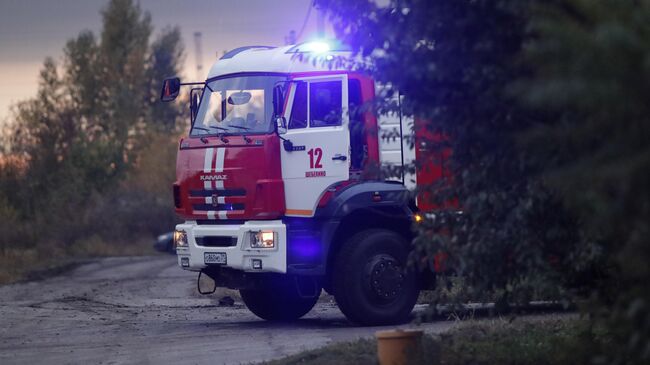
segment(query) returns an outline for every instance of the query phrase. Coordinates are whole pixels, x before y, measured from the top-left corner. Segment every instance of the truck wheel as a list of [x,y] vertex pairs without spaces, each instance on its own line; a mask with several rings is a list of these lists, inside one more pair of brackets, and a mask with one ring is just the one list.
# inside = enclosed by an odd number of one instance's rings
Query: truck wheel
[[367,230],[353,236],[343,245],[336,258],[332,279],[332,284],[335,298],[340,309],[349,320],[364,325],[377,325],[401,323],[407,321],[416,302],[419,292],[416,272],[411,269],[406,270],[409,250],[407,242],[399,235],[391,231],[383,230]]
[[293,277],[276,281],[268,287],[260,289],[240,289],[240,295],[247,308],[257,316],[263,319],[271,321],[289,321],[299,319],[310,311],[314,306],[318,300],[321,290],[320,285],[316,289],[316,294],[311,297],[303,297],[299,291],[297,284]]

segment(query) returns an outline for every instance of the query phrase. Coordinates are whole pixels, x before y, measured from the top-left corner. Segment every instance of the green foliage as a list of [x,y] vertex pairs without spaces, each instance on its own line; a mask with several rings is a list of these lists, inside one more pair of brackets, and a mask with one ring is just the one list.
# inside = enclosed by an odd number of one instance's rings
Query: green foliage
[[[508,83],[530,73],[528,66],[517,60],[527,38],[530,1],[441,1],[395,0],[385,9],[365,0],[353,1],[320,1],[333,13],[332,18],[341,37],[366,59],[366,68],[378,81],[391,86],[387,96],[398,91],[404,96],[405,111],[416,117],[416,128],[424,128],[432,135],[445,136],[418,142],[418,148],[434,160],[448,147],[453,151],[447,165],[452,174],[453,184],[443,180],[426,188],[438,206],[457,199],[459,206],[449,205],[419,227],[420,235],[415,241],[420,262],[429,262],[438,251],[448,252],[447,266],[466,280],[467,284],[479,292],[498,291],[503,294],[501,302],[526,301],[540,291],[559,293],[563,278],[558,272],[567,271],[574,264],[567,261],[577,239],[574,222],[538,174],[543,162],[517,147],[517,134],[536,124],[544,117],[523,107],[505,90]],[[465,212],[460,220],[454,211],[460,208]]]
[[557,118],[530,130],[524,142],[548,161],[545,172],[553,187],[562,193],[565,202],[580,215],[583,229],[594,239],[596,249],[606,253],[609,279],[596,288],[595,318],[606,322],[614,337],[613,348],[606,355],[606,361],[614,363],[648,363],[650,359],[650,293],[647,282],[650,270],[650,157],[650,1],[599,1],[567,0],[553,6],[538,7],[539,15],[531,24],[539,37],[529,43],[526,59],[535,66],[535,73],[517,85],[528,105],[535,109],[556,112]]
[[155,40],[151,46],[151,52],[149,56],[149,61],[150,66],[147,71],[147,78],[149,82],[147,90],[149,90],[148,101],[150,104],[150,114],[147,118],[155,123],[153,124],[163,131],[172,131],[178,125],[175,123],[181,116],[181,110],[176,108],[170,108],[167,103],[159,103],[160,91],[160,86],[163,80],[168,77],[178,75],[179,71],[178,67],[182,64],[183,58],[183,50],[181,39],[180,28],[165,28],[159,38]]
[[489,321],[480,321],[464,324],[449,332],[441,335],[442,358],[445,364],[563,364],[569,365],[589,363],[593,350],[590,346],[593,340],[586,321],[561,319],[529,320],[522,318],[512,322],[501,319]]
[[3,252],[7,248],[17,243],[20,238],[22,232],[15,229],[19,224],[19,219],[18,212],[12,207],[4,196],[0,195],[0,232],[5,233],[0,236],[0,252]]
[[420,233],[415,242],[420,261],[425,263],[441,250],[451,254],[447,263],[473,290],[503,292],[505,300],[524,301],[540,292],[561,294],[565,288],[595,298],[586,308],[598,327],[603,324],[610,337],[597,339],[594,350],[599,360],[617,363],[647,363],[650,359],[650,300],[647,282],[650,272],[649,218],[650,154],[650,1],[572,0],[537,1],[485,0],[392,0],[385,9],[368,1],[319,0],[319,4],[329,9],[340,36],[364,58],[364,69],[405,96],[406,111],[419,119],[430,133],[444,136],[425,143],[426,153],[432,157],[449,147],[453,153],[448,164],[452,179],[426,188],[438,205],[457,199],[465,213],[461,218],[444,209],[418,227]]
[[[131,0],[111,0],[103,11],[103,27],[99,37],[87,30],[67,42],[60,67],[50,58],[46,59],[40,75],[37,97],[15,105],[13,120],[4,127],[0,160],[0,237],[11,238],[12,248],[43,248],[44,243],[68,246],[70,252],[88,252],[72,248],[92,235],[106,242],[122,242],[128,244],[144,235],[148,237],[171,229],[175,221],[169,189],[174,178],[174,155],[180,110],[173,104],[164,104],[157,102],[162,78],[179,74],[183,53],[179,28],[166,28],[151,42],[152,29],[150,16]],[[146,171],[156,187],[142,183],[143,178],[135,171]],[[17,240],[14,232],[26,233]]]

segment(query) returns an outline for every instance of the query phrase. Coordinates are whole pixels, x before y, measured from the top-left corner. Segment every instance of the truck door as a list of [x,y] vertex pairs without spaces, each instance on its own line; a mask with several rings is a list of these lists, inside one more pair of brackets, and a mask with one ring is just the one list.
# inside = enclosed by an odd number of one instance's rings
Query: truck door
[[285,112],[287,131],[282,137],[292,142],[293,148],[288,151],[282,147],[281,156],[282,172],[285,188],[286,216],[312,217],[319,199],[328,186],[336,182],[348,180],[349,174],[350,153],[349,142],[348,90],[347,75],[330,75],[326,76],[296,78],[290,84],[288,102]]

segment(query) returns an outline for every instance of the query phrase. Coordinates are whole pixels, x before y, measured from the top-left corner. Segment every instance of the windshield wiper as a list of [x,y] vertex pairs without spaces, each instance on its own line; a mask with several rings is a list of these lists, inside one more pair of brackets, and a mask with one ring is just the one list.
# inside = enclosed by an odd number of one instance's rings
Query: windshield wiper
[[[223,143],[227,143],[230,141],[224,137],[223,133],[218,133],[217,135]],[[226,128],[215,126],[209,126],[209,128],[214,129],[222,130],[224,131],[228,131],[228,128]]]
[[245,130],[249,130],[252,128],[242,126],[230,125],[230,127],[232,127]]
[[[217,135],[219,138],[223,143],[227,143],[229,142],[228,139],[225,138],[223,133],[218,133]],[[228,131],[228,128],[219,127],[217,126],[209,126],[209,128],[214,129],[225,131]]]
[[[202,131],[210,132],[210,129],[216,129],[225,131],[229,130],[226,128],[215,126],[210,126],[207,128],[195,126],[194,125],[193,129],[204,130]],[[226,143],[230,142],[224,137],[223,133],[218,133],[217,136],[219,137],[222,142]],[[208,139],[204,136],[201,136],[200,139],[204,144],[208,143]]]
[[[204,131],[209,132],[209,129],[201,127],[195,126],[194,125],[193,129],[203,130]],[[208,142],[207,138],[206,138],[203,136],[201,136],[200,139],[201,142],[205,144],[209,143]]]
[[228,131],[228,128],[226,128],[215,126],[209,126],[210,129],[216,129],[226,131]]

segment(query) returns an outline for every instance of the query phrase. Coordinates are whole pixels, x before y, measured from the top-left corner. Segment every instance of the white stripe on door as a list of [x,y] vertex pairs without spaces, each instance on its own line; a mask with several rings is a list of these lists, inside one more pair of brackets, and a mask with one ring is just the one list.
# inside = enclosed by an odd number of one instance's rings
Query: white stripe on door
[[214,156],[214,148],[210,147],[205,150],[204,163],[204,167],[203,172],[206,173],[210,173],[211,171],[213,158]]
[[223,172],[224,168],[225,154],[225,148],[217,148],[217,153],[215,165],[215,172],[219,173]]

